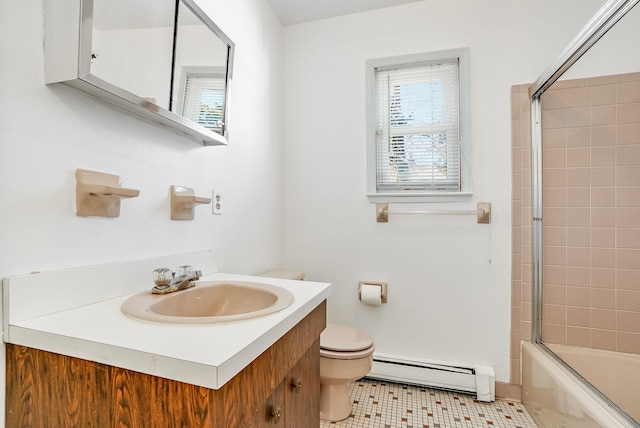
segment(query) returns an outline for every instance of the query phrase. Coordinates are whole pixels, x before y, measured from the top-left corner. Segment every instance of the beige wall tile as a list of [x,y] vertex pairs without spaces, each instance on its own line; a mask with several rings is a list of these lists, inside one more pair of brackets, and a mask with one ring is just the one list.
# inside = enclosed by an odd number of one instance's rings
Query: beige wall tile
[[590,249],[585,247],[567,247],[566,253],[567,265],[569,267],[590,267]]
[[562,109],[566,109],[566,91],[562,89],[549,88],[542,96],[541,101],[542,109],[545,110]]
[[[604,76],[593,77],[585,79],[585,86],[589,86],[606,85],[613,84],[621,82],[621,75],[608,75]],[[579,81],[583,79],[574,79]]]
[[635,123],[633,124],[623,125],[619,125],[616,127],[616,142],[618,145],[639,144],[640,142],[640,123]]
[[591,228],[591,246],[598,248],[614,248],[616,245],[616,232],[615,228]]
[[616,268],[616,250],[612,248],[599,248],[591,247],[591,266],[594,268]]
[[640,123],[640,103],[631,103],[629,104],[621,104],[617,106],[617,124],[621,125],[628,124],[636,123]]
[[543,323],[542,328],[542,333],[543,341],[549,343],[562,344],[566,344],[566,325],[557,325],[553,324]]
[[639,81],[640,79],[640,72],[634,72],[632,73],[627,73],[619,75],[620,79],[620,82],[628,82]]
[[567,328],[567,345],[586,347],[590,347],[590,331],[588,328],[569,326]]
[[565,266],[567,261],[566,258],[566,247],[562,246],[561,247],[555,246],[543,246],[543,259],[545,264],[552,265],[556,265]]
[[[590,124],[593,126],[614,125],[616,122],[616,110],[615,106],[611,105],[607,105],[603,106],[593,106],[590,110]],[[559,117],[554,119],[559,120]]]
[[616,126],[598,126],[596,127],[590,127],[590,147],[601,146],[613,146],[616,141]]
[[524,340],[530,341],[532,337],[531,332],[531,322],[523,321],[521,325],[521,339]]
[[[591,176],[589,168],[566,168],[566,185],[570,187],[577,187],[590,186],[590,176]],[[546,184],[547,180],[548,172],[547,175],[544,175],[544,180]]]
[[615,169],[615,180],[618,186],[638,186],[640,183],[640,167],[636,166],[620,166]]
[[640,187],[617,187],[616,190],[616,205],[620,207],[640,207]]
[[602,85],[598,86],[590,87],[590,102],[591,106],[612,105],[616,103],[616,85]]
[[542,110],[542,129],[558,128],[562,128],[566,127],[566,109],[556,109],[554,110]]
[[[571,207],[590,207],[590,188],[586,187],[572,187],[567,190],[566,195],[566,206]],[[544,204],[546,205],[546,202],[543,197]]]
[[564,266],[553,266],[544,264],[543,269],[543,279],[545,284],[562,285],[566,285],[566,274],[567,268]]
[[519,333],[512,333],[511,335],[511,339],[510,354],[512,359],[518,359],[520,356],[520,341],[521,337]]
[[545,206],[554,207],[565,207],[567,204],[567,192],[565,188],[557,187],[549,187],[551,188],[544,187],[542,193]]
[[568,306],[566,309],[566,320],[568,326],[590,327],[590,309],[587,307],[578,307]]
[[640,354],[640,334],[631,333],[623,332],[617,332],[617,350],[621,352]]
[[565,90],[566,102],[566,107],[584,107],[589,106],[590,100],[590,92],[589,88],[585,87],[578,87],[576,88],[569,88]]
[[591,311],[591,320],[590,320],[592,328],[614,330],[615,328],[615,310],[607,309],[592,308]]
[[512,150],[511,162],[512,168],[512,173],[520,172],[521,170],[521,151],[520,147],[514,147]]
[[522,288],[521,281],[517,280],[513,280],[512,283],[511,291],[512,301],[512,306],[516,306],[521,307],[522,301]]
[[618,166],[640,166],[640,145],[626,145],[622,146],[616,146],[616,157]]
[[616,173],[618,168],[610,167],[594,167],[589,170],[590,174],[590,182],[592,187],[613,187],[616,183]]
[[617,226],[623,228],[636,228],[640,227],[640,207],[618,207],[616,210],[616,214],[615,218]]
[[511,332],[517,332],[519,335],[520,322],[522,318],[521,311],[521,307],[518,307],[514,306],[511,310]]
[[521,359],[511,359],[510,384],[516,384],[516,385],[521,383],[521,382],[520,360]]
[[640,268],[636,269],[629,270],[623,269],[618,269],[616,279],[616,288],[619,289],[629,290],[640,291]]
[[590,269],[587,267],[574,267],[568,266],[566,269],[566,281],[567,285],[583,287],[589,287],[591,283],[590,274]]
[[590,192],[591,206],[596,207],[615,207],[615,197],[616,195],[615,188],[611,187],[609,188],[603,187],[598,188],[592,188]]
[[616,309],[621,310],[640,312],[640,291],[616,290]]
[[566,301],[567,305],[571,306],[582,307],[590,307],[590,287],[584,287],[566,286]]
[[588,127],[590,124],[590,107],[576,107],[572,108],[566,108],[566,128],[584,127]]
[[598,349],[609,350],[616,350],[616,336],[614,331],[610,330],[605,330],[591,329],[591,344],[592,348]]
[[567,301],[567,295],[566,290],[567,290],[566,286],[547,285],[544,290],[543,297],[543,303],[547,304],[556,305],[565,305]]
[[[591,136],[590,127],[581,127],[577,128],[566,128],[566,147],[588,147],[592,144],[590,142]],[[560,132],[562,128],[553,131]]]
[[618,330],[623,331],[635,333],[640,333],[640,312],[636,312],[624,311],[618,310],[620,311],[616,311],[616,321]]
[[587,167],[591,165],[591,149],[586,147],[579,147],[577,148],[570,148],[566,149],[566,167]]
[[616,283],[616,270],[611,268],[593,268],[590,270],[591,276],[591,286],[599,288],[614,288]]
[[554,246],[559,246],[566,245],[568,241],[568,236],[567,229],[561,227],[543,226],[543,242],[549,245]]
[[640,266],[640,249],[616,249],[617,267],[620,269],[638,269]]
[[545,188],[560,187],[566,186],[567,181],[566,177],[567,173],[566,169],[562,168],[555,169],[545,169],[543,172],[543,179]]
[[545,129],[542,133],[542,148],[565,148],[567,144],[567,129],[563,127],[564,128]]
[[592,207],[591,210],[591,227],[614,227],[616,224],[616,209],[608,207]]
[[[590,228],[586,227],[566,227],[566,241],[568,246],[579,247],[588,247],[591,241],[591,237]],[[543,243],[544,241],[544,234],[543,236]]]
[[593,286],[590,290],[591,296],[591,308],[608,309],[612,310],[615,309],[615,289],[593,288]]
[[543,149],[543,168],[565,168],[567,165],[567,149],[559,149]]
[[567,216],[568,208],[561,208],[547,207],[543,209],[543,213],[544,223],[549,226],[562,226],[566,225],[567,221]]
[[[640,229],[622,228],[618,228],[616,231],[617,239],[617,248],[623,248],[636,249],[640,248]],[[640,268],[640,266],[637,267]]]
[[616,151],[614,147],[604,146],[598,147],[592,147],[590,155],[591,162],[591,166],[597,167],[604,166],[616,166]]
[[591,222],[591,212],[590,208],[570,207],[566,209],[566,225],[572,227],[589,227]]

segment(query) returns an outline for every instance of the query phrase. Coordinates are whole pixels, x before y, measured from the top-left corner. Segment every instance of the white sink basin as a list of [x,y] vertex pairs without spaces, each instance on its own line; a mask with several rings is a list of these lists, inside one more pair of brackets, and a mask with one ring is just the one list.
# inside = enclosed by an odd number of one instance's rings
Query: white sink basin
[[294,299],[293,294],[284,288],[264,283],[237,281],[198,281],[195,287],[163,295],[152,294],[150,291],[137,294],[129,298],[122,304],[121,309],[128,316],[148,321],[176,324],[200,324],[230,322],[258,317],[274,313],[283,309],[290,305]]

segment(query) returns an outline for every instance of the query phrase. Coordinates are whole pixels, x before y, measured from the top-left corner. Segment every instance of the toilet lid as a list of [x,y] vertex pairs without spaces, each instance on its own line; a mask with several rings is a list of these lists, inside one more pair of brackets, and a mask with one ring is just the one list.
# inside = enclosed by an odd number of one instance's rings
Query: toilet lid
[[328,323],[325,329],[321,334],[320,339],[320,348],[328,350],[342,352],[351,352],[364,350],[373,346],[373,339],[367,334],[355,328],[337,324]]

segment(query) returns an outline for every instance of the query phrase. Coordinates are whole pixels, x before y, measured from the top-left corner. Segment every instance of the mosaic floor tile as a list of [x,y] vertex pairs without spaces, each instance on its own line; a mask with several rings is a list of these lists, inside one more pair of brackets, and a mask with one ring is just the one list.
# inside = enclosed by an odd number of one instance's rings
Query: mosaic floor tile
[[521,402],[498,400],[492,403],[479,402],[472,396],[422,387],[368,379],[362,379],[349,384],[349,391],[353,404],[352,415],[343,421],[335,422],[321,421],[320,428],[497,428],[536,428],[536,425]]

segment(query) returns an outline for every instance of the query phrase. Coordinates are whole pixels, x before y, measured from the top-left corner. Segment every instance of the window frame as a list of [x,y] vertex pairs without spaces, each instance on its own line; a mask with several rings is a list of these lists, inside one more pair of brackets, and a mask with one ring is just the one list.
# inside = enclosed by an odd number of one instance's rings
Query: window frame
[[[367,166],[367,196],[370,202],[452,202],[457,200],[466,201],[471,199],[471,178],[469,169],[470,151],[469,128],[469,95],[468,48],[453,49],[415,54],[372,59],[366,60],[366,118]],[[386,69],[393,66],[404,67],[426,62],[441,60],[453,60],[458,59],[459,69],[459,115],[460,161],[460,190],[455,191],[437,190],[377,190],[377,173],[378,155],[376,139],[376,107],[377,103],[376,90],[376,68]]]

